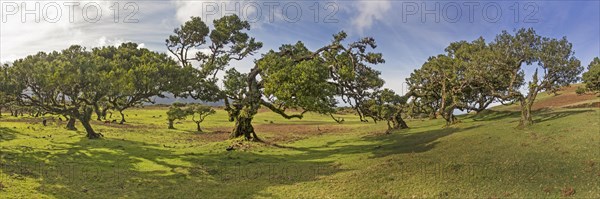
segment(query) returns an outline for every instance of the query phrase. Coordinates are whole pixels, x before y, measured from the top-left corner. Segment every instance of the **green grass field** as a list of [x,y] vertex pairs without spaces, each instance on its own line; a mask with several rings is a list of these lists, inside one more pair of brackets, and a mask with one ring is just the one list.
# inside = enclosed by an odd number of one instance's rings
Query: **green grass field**
[[[225,111],[219,111],[203,123],[204,133],[194,132],[196,126],[190,119],[175,125],[178,130],[167,130],[166,109],[156,108],[135,109],[127,111],[128,124],[123,125],[94,122],[93,127],[106,136],[101,140],[89,140],[84,137],[83,127],[78,126],[79,131],[68,131],[64,129],[65,122],[51,121],[43,128],[39,118],[16,118],[5,115],[0,119],[0,198],[432,198],[562,198],[600,198],[600,108],[564,108],[542,109],[535,112],[536,125],[524,130],[515,129],[520,114],[502,106],[480,114],[460,116],[461,123],[444,129],[444,120],[407,120],[411,129],[385,134],[385,123],[361,123],[356,116],[344,115],[345,124],[337,124],[328,116],[310,114],[301,120],[286,120],[270,112],[259,113],[254,121],[257,134],[269,143],[252,143],[226,139],[233,123],[228,122]],[[233,143],[239,145],[239,149],[234,151],[224,150]]]

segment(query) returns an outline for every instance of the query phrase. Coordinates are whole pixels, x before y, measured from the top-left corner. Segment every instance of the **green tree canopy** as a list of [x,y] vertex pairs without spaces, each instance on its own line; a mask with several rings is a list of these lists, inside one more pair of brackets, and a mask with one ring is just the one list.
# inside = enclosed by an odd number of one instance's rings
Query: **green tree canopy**
[[583,80],[586,85],[587,88],[592,91],[599,92],[600,90],[600,58],[596,57],[595,57],[592,62],[588,65],[588,71],[583,74]]
[[[496,54],[493,58],[487,60],[489,64],[495,66],[491,72],[498,76],[500,80],[507,81],[503,85],[508,85],[508,89],[503,92],[495,92],[494,96],[504,100],[513,100],[519,103],[521,107],[521,118],[519,124],[520,128],[526,126],[533,124],[531,108],[539,92],[544,91],[555,92],[560,86],[566,86],[579,80],[579,75],[583,70],[578,59],[574,57],[574,53],[572,49],[572,44],[564,37],[560,39],[543,37],[536,34],[535,30],[531,29],[520,29],[513,36],[505,31],[498,35],[494,41],[490,45],[492,49]],[[536,61],[538,66],[532,76],[532,80],[526,83],[524,80],[524,74],[523,66],[531,67]],[[527,92],[523,93],[514,85],[525,85],[527,88]],[[494,87],[494,85],[489,84],[488,87]]]
[[187,106],[185,104],[176,102],[172,104],[167,112],[168,126],[169,129],[175,129],[174,125],[174,121],[178,120],[182,120],[186,118],[189,114],[189,111],[185,110],[183,107]]
[[60,52],[55,51],[48,53],[41,52],[35,55],[28,56],[15,62],[9,73],[14,81],[18,83],[19,92],[18,101],[20,105],[34,107],[38,107],[50,113],[66,115],[79,119],[86,130],[88,138],[99,138],[101,134],[96,133],[91,126],[89,122],[93,110],[90,106],[99,98],[95,97],[101,92],[104,83],[103,79],[109,71],[103,70],[107,63],[103,58],[94,56],[83,47],[74,45]]
[[[252,54],[261,47],[263,43],[257,42],[242,31],[250,29],[249,22],[240,20],[235,14],[215,20],[213,29],[209,28],[199,18],[194,17],[175,30],[173,35],[167,39],[167,46],[170,52],[177,57],[181,65],[190,69],[195,83],[187,87],[188,95],[201,100],[223,100],[231,121],[237,122],[231,136],[258,140],[251,123],[260,106],[265,107],[285,118],[302,118],[305,112],[310,111],[327,114],[333,112],[336,104],[335,96],[339,96],[358,110],[363,119],[363,115],[359,105],[377,88],[383,86],[383,81],[378,77],[379,73],[367,65],[384,62],[380,54],[367,51],[377,46],[372,38],[364,38],[356,42],[345,45],[341,43],[348,37],[344,32],[335,35],[331,43],[313,51],[308,49],[302,42],[283,45],[277,51],[271,50],[255,61],[254,65],[248,73],[242,73],[233,68],[224,70],[231,60],[240,60]],[[216,73],[225,70],[222,89],[216,86]],[[209,53],[199,51],[195,56],[189,57],[189,50],[207,46]],[[299,111],[293,114],[287,114],[291,108]],[[192,61],[197,62],[199,67],[192,67]]]
[[13,66],[6,68],[5,72],[9,78],[16,97],[17,103],[22,106],[37,108],[49,113],[64,115],[71,118],[69,124],[73,129],[74,118],[80,120],[86,131],[88,138],[97,138],[102,135],[95,132],[90,124],[90,119],[94,109],[98,109],[99,104],[111,102],[113,107],[121,111],[128,107],[147,101],[153,96],[160,96],[165,92],[170,91],[172,79],[178,75],[180,67],[165,54],[156,53],[142,48],[133,43],[127,43],[117,47],[101,47],[88,51],[83,47],[75,45],[59,52],[55,51],[49,53],[41,52],[16,61]]
[[123,111],[128,108],[140,105],[144,103],[153,103],[153,96],[164,97],[164,93],[174,93],[178,92],[179,84],[174,84],[183,72],[176,62],[163,53],[157,53],[144,48],[139,48],[137,44],[133,43],[125,43],[117,47],[112,46],[95,48],[93,52],[97,56],[105,58],[108,62],[109,72],[106,77],[107,84],[105,89],[106,93],[106,99],[112,108],[119,112],[121,116],[121,123],[125,123],[125,118]]
[[198,104],[194,104],[189,106],[187,110],[188,114],[192,116],[192,120],[196,123],[198,132],[202,132],[201,124],[205,119],[207,116],[215,114],[217,112],[211,107],[206,105]]
[[[513,35],[504,31],[488,44],[481,38],[469,43],[464,41],[451,43],[446,50],[447,54],[432,57],[419,69],[415,70],[407,80],[410,90],[410,94],[415,98],[413,104],[426,105],[431,108],[423,109],[435,111],[441,115],[451,124],[455,122],[453,113],[455,109],[466,111],[482,111],[494,101],[505,102],[511,102],[516,101],[520,103],[522,115],[519,126],[532,125],[531,108],[538,93],[542,91],[555,92],[558,88],[578,81],[582,68],[579,61],[573,56],[572,45],[566,38],[557,39],[538,36],[533,29],[520,29]],[[535,62],[537,65],[531,81],[526,84],[524,67],[534,67]],[[520,87],[527,85],[528,93],[521,93]]]
[[385,89],[374,92],[371,98],[362,104],[366,108],[363,110],[368,110],[368,116],[373,118],[376,121],[386,121],[388,126],[386,133],[391,133],[391,131],[398,129],[404,129],[409,127],[403,119],[402,120],[402,115],[407,104],[408,96],[401,96],[397,94],[392,90],[385,88]]

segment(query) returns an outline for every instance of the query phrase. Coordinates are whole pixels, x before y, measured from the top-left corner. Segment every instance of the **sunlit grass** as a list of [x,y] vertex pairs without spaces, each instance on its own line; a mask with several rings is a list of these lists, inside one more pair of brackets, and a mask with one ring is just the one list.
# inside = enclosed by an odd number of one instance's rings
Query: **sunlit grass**
[[600,109],[558,109],[535,112],[536,125],[522,131],[515,128],[519,116],[517,112],[492,111],[476,116],[460,116],[462,123],[443,129],[444,120],[407,120],[411,128],[385,135],[386,124],[382,123],[361,123],[356,116],[344,115],[346,123],[336,124],[328,115],[308,114],[303,120],[286,120],[273,113],[261,112],[255,118],[254,122],[258,135],[274,145],[257,143],[243,143],[244,149],[228,152],[224,149],[236,141],[228,140],[225,132],[234,127],[222,109],[203,123],[204,133],[195,132],[195,124],[189,119],[175,125],[176,130],[167,130],[166,109],[147,108],[126,110],[128,122],[124,125],[93,122],[94,128],[106,136],[101,140],[89,140],[84,138],[83,128],[78,124],[79,131],[68,131],[54,121],[44,128],[37,118],[12,118],[5,115],[0,121],[0,160],[4,164],[0,170],[1,198],[280,198],[388,198],[459,197],[502,198],[527,197],[532,198],[563,197],[563,189],[574,188],[572,198],[600,198]]

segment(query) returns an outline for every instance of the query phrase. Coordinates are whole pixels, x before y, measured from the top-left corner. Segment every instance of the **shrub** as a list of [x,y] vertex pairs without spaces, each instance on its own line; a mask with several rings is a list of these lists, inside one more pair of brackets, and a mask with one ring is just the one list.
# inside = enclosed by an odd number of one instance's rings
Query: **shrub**
[[576,91],[575,91],[577,95],[581,95],[586,93],[586,88],[580,86],[578,87],[577,87]]

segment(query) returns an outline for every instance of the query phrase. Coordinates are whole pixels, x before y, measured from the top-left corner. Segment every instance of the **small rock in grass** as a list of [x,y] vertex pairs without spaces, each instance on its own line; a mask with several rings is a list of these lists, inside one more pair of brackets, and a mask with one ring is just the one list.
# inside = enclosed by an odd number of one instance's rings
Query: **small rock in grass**
[[226,148],[226,151],[230,151],[235,150],[233,146],[230,146]]

